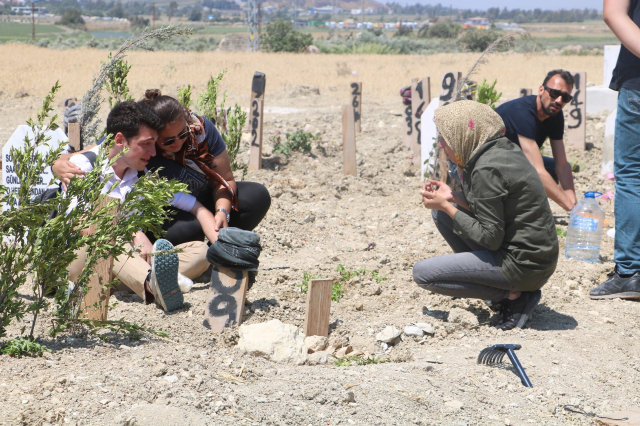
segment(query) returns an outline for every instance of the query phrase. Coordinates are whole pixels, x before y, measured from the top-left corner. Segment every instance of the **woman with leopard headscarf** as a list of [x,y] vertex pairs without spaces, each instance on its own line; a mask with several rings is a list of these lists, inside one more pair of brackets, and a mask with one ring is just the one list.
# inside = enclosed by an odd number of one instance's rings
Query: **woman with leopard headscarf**
[[413,276],[418,285],[435,293],[456,297],[485,299],[492,309],[502,312],[502,321],[497,327],[504,330],[523,327],[541,298],[541,288],[555,271],[559,250],[554,221],[544,188],[536,171],[519,148],[504,136],[504,125],[500,116],[487,106],[473,101],[459,101],[437,109],[434,119],[440,135],[438,143],[450,160],[457,164],[463,185],[463,192],[454,192],[445,183],[432,180],[423,185],[422,196],[425,207],[432,210],[432,215],[437,228],[455,253],[423,260],[414,265]]

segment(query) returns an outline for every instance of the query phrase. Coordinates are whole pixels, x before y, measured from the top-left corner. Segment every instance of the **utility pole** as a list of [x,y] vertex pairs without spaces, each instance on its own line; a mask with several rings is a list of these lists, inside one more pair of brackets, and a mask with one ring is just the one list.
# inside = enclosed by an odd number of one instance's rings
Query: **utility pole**
[[248,0],[248,14],[247,18],[248,28],[248,50],[251,52],[255,52],[259,50],[259,7],[257,3],[258,0]]
[[35,41],[35,12],[34,1],[32,0],[31,4],[31,8],[32,16],[31,14],[32,20],[32,41]]
[[155,8],[155,3],[153,3],[152,6],[152,29],[155,30],[156,13]]
[[365,0],[362,0],[362,8],[361,12],[362,22],[362,30],[364,33],[365,27]]

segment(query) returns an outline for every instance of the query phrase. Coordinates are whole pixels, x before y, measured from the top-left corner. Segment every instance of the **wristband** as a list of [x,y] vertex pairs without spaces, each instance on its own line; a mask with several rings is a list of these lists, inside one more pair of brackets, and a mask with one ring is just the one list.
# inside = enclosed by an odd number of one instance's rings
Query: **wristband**
[[215,213],[221,212],[225,213],[227,220],[228,223],[230,223],[230,214],[227,210],[220,208],[216,210]]

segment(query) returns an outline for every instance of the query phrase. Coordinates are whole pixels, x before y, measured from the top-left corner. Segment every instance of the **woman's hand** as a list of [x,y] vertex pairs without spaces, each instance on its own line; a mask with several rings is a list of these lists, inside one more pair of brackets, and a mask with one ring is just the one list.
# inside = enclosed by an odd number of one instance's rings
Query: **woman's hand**
[[[441,194],[437,191],[432,188],[431,183],[425,183],[421,192],[423,199],[423,203],[426,208],[436,210],[444,210],[451,205],[447,199]],[[448,188],[445,184],[444,186]]]
[[[217,222],[217,216],[215,216],[205,207],[200,202],[196,201],[190,213],[196,217],[200,224],[205,235],[212,245],[216,240],[217,242],[219,230]],[[226,216],[225,219],[226,222]]]
[[438,186],[437,194],[441,196],[446,200],[450,202],[454,202],[454,197],[453,192],[449,186],[445,183],[440,181],[434,180],[429,180],[429,186],[433,187],[434,186]]

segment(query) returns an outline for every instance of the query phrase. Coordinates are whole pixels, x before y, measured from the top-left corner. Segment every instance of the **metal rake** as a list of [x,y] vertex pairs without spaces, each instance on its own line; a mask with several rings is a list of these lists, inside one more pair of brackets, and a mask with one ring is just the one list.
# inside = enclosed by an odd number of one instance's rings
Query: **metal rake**
[[532,385],[517,357],[514,351],[521,349],[521,345],[509,344],[497,344],[482,350],[477,359],[477,364],[492,364],[501,363],[506,353],[520,378],[523,385],[527,387],[532,387]]

